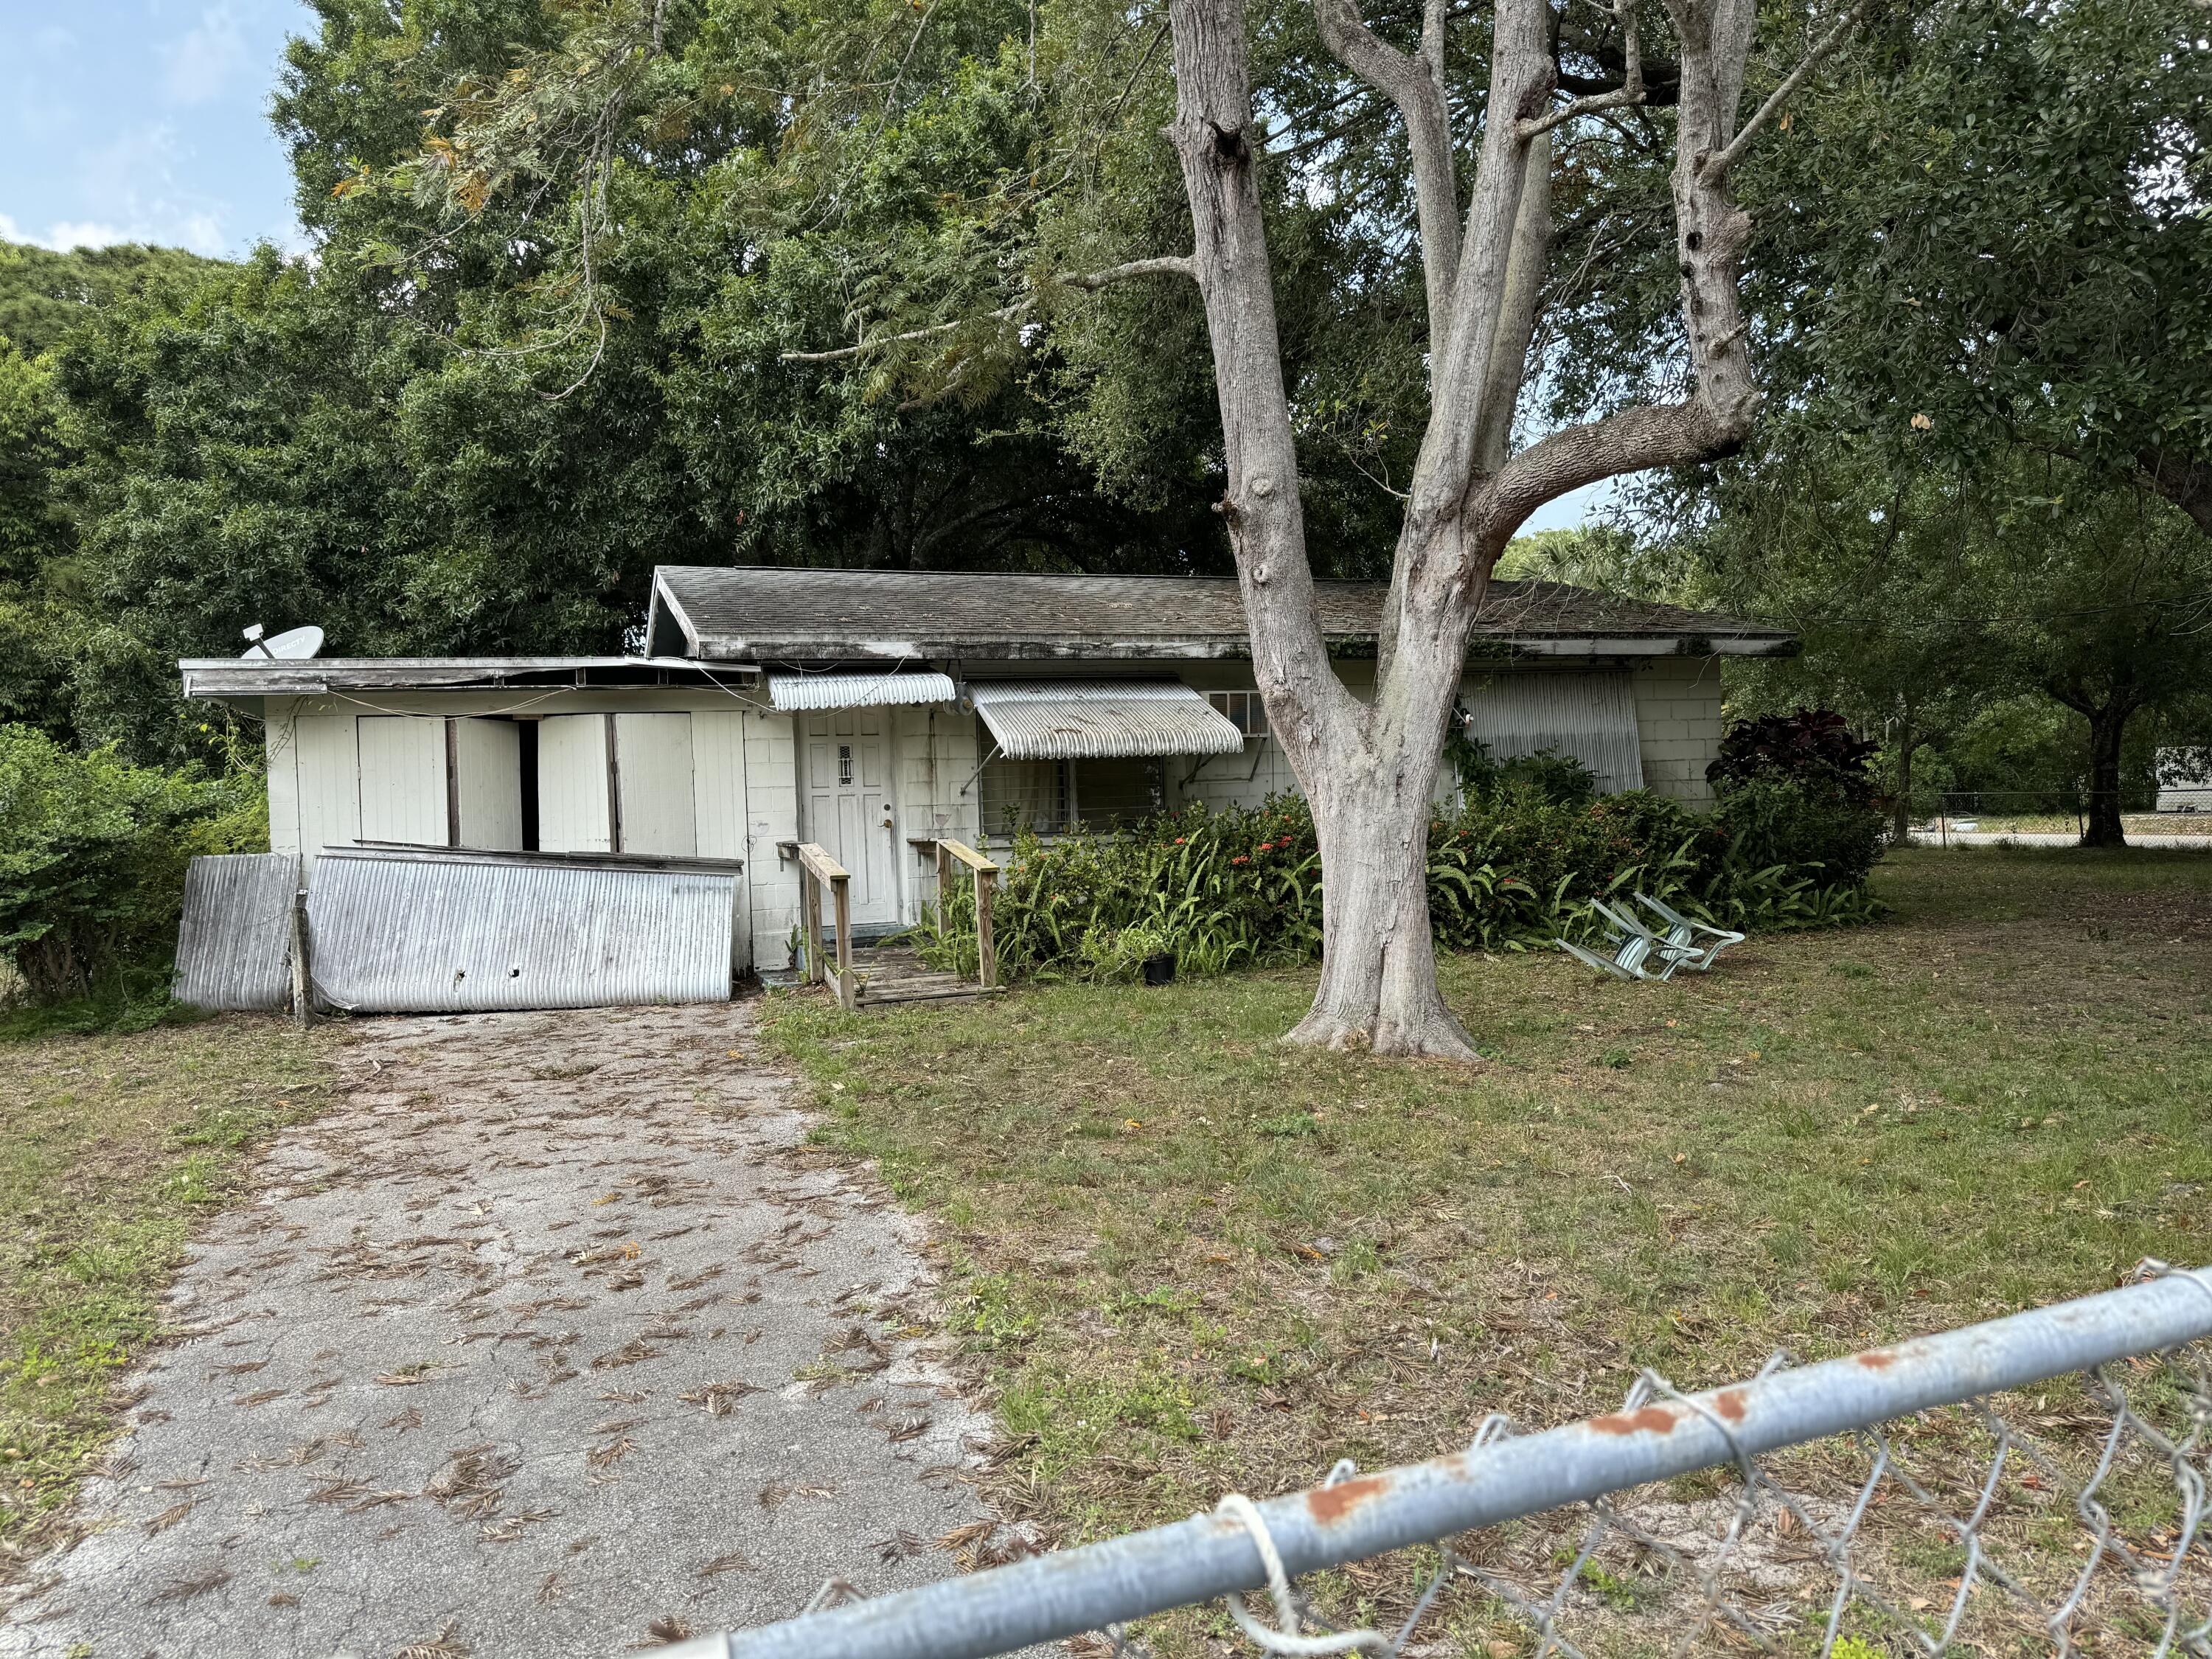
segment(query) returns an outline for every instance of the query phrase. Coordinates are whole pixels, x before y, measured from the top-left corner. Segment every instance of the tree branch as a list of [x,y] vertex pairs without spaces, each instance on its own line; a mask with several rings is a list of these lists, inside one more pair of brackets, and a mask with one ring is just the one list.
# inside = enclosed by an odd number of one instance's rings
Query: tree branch
[[1131,261],[1096,272],[1060,275],[1052,279],[1060,285],[1092,293],[1115,283],[1150,276],[1181,276],[1195,279],[1196,270],[1193,258],[1188,256],[1160,256]]
[[1636,407],[1553,433],[1511,458],[1477,495],[1471,507],[1471,542],[1477,550],[1494,556],[1525,520],[1544,504],[1583,486],[1616,476],[1656,467],[1698,463],[1727,454],[1741,443],[1748,421],[1740,426],[1722,417],[1699,397],[1682,403]]
[[1495,473],[1509,453],[1516,410],[1525,374],[1528,351],[1540,312],[1552,232],[1551,139],[1541,132],[1529,143],[1523,165],[1524,177],[1499,303],[1497,332],[1492,346],[1474,451],[1477,473]]
[[1625,70],[1623,83],[1619,88],[1576,99],[1535,118],[1517,123],[1518,134],[1525,140],[1534,138],[1570,120],[1601,111],[1642,104],[1646,97],[1635,0],[1619,0],[1610,9],[1623,28]]
[[1355,0],[1314,0],[1314,15],[1323,44],[1335,58],[1394,101],[1405,124],[1413,162],[1432,348],[1436,349],[1450,313],[1461,252],[1455,161],[1443,74],[1443,0],[1425,0],[1422,51],[1411,58],[1382,40],[1362,20]]
[[1832,29],[1816,43],[1722,150],[1698,161],[1699,174],[1718,179],[1726,173],[1741,158],[1752,138],[1803,84],[1816,67],[1838,47],[1868,11],[1872,0],[1857,0]]
[[1346,738],[1359,708],[1328,665],[1306,549],[1297,456],[1283,364],[1255,150],[1243,0],[1170,0],[1177,104],[1170,134],[1180,162],[1194,231],[1193,264],[1206,313],[1228,485],[1219,508],[1229,532],[1250,629],[1255,677],[1296,773],[1310,796],[1329,784],[1316,759]]
[[[1031,295],[1006,307],[895,334],[878,337],[848,347],[820,351],[787,351],[779,355],[779,361],[788,362],[823,362],[848,361],[895,346],[914,343],[954,332],[980,322],[1008,322],[1023,316],[1036,307],[1036,296]],[[1188,256],[1162,256],[1131,261],[1095,272],[1059,274],[1049,279],[1054,284],[1092,293],[1116,283],[1149,276],[1176,275],[1195,276],[1194,263]]]

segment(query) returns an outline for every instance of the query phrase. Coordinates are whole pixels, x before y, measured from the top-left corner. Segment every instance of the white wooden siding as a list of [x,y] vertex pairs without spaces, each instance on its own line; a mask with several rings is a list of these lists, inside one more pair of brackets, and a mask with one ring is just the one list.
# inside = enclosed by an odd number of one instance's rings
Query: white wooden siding
[[357,738],[351,713],[341,714],[301,714],[295,721],[295,751],[298,766],[300,850],[311,858],[325,846],[354,844],[361,839]]
[[448,845],[446,722],[437,719],[392,715],[367,715],[356,720],[360,840]]
[[540,847],[547,851],[603,852],[611,851],[607,748],[608,715],[598,713],[546,717],[539,724],[538,781]]
[[948,708],[907,708],[890,710],[895,811],[899,828],[891,855],[902,864],[903,917],[918,921],[921,905],[936,898],[936,861],[933,847],[911,845],[912,840],[943,836],[980,846],[978,761],[980,720]]
[[503,850],[520,849],[522,843],[522,808],[520,754],[520,729],[513,721],[459,717],[452,721],[460,845],[470,848]]
[[297,737],[297,703],[270,699],[264,702],[264,740],[270,816],[270,850],[297,854],[302,851]]
[[620,851],[694,856],[698,849],[690,714],[683,713],[625,713],[614,715],[615,771],[618,781],[621,816]]
[[744,715],[744,773],[749,852],[747,872],[756,966],[781,969],[789,959],[788,941],[799,912],[798,865],[778,853],[778,843],[799,842],[796,739],[792,715],[759,711]]
[[745,714],[733,702],[727,709],[695,713],[690,716],[697,852],[700,856],[742,860],[748,867],[736,886],[732,943],[733,966],[740,971],[751,963],[751,908],[748,885],[753,856],[748,847],[744,756]]

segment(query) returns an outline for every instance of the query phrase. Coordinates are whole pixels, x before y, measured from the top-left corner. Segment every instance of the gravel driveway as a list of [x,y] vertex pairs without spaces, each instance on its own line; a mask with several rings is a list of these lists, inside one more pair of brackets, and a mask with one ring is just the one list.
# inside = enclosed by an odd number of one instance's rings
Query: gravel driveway
[[946,1575],[988,1522],[959,1475],[988,1425],[918,1346],[908,1303],[927,1291],[912,1222],[860,1179],[809,1161],[787,1079],[753,1059],[753,1016],[744,1004],[363,1022],[340,1057],[351,1086],[339,1105],[273,1149],[258,1199],[215,1222],[169,1297],[178,1334],[133,1378],[130,1434],[82,1500],[96,1530],[58,1559],[0,1627],[0,1654],[47,1656],[596,1656],[790,1614],[834,1574],[872,1592]]

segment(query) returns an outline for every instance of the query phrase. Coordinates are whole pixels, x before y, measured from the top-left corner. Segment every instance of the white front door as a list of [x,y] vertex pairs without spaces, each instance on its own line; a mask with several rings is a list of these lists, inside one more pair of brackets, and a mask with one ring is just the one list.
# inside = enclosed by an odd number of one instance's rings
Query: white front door
[[848,871],[850,915],[854,924],[896,922],[899,906],[894,886],[894,836],[886,714],[881,708],[818,712],[805,716],[806,835]]

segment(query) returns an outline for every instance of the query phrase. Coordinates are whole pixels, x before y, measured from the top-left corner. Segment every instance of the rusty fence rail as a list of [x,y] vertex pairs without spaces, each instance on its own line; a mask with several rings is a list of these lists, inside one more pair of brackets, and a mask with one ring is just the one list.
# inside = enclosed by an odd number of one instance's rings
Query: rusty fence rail
[[[2203,1524],[2212,1382],[2203,1344],[2212,1336],[2212,1272],[2147,1263],[2124,1288],[1819,1364],[1791,1366],[1784,1355],[1743,1382],[1687,1395],[1647,1370],[1620,1411],[1530,1434],[1493,1417],[1464,1449],[1422,1463],[1365,1474],[1340,1463],[1321,1486],[1259,1503],[1237,1494],[1188,1520],[871,1600],[830,1605],[847,1587],[835,1580],[800,1617],[664,1650],[685,1659],[978,1659],[1062,1640],[1078,1656],[1145,1655],[1131,1622],[1218,1599],[1235,1631],[1273,1656],[1589,1655],[1766,1650],[1864,1659],[1911,1653],[2212,1654],[2212,1550]],[[1376,1616],[1388,1598],[1342,1577],[1302,1589],[1297,1579],[1406,1551],[1389,1622]]]

